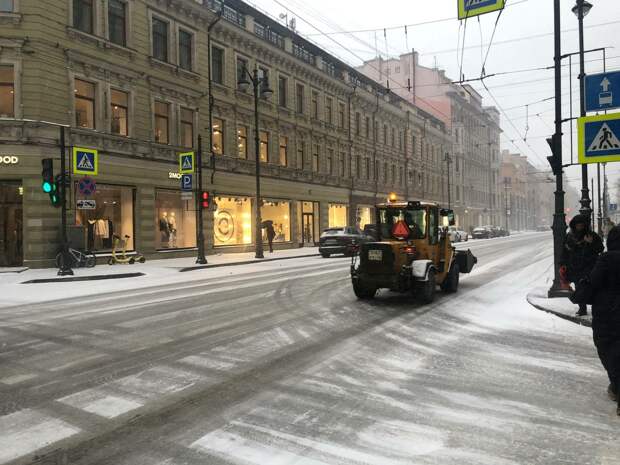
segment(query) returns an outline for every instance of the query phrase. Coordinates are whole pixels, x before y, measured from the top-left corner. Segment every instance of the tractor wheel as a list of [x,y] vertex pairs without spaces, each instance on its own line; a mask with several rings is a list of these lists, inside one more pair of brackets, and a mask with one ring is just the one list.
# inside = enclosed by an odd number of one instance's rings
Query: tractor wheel
[[420,283],[420,287],[418,289],[418,296],[421,303],[425,304],[429,304],[433,302],[435,298],[437,282],[436,284],[436,271],[431,269],[428,274],[428,281]]
[[441,286],[442,291],[449,293],[457,293],[458,289],[460,277],[460,269],[458,264],[454,263],[451,268],[449,272]]
[[353,289],[355,294],[358,299],[363,300],[369,300],[374,298],[377,292],[377,287],[372,287],[365,285],[358,280],[354,280],[353,283]]
[[321,256],[324,258],[330,258],[330,254],[328,253],[321,253]]

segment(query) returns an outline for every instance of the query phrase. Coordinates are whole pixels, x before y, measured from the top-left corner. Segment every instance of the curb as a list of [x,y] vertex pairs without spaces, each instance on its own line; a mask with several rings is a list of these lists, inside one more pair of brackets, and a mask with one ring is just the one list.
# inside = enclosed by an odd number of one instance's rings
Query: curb
[[92,281],[103,280],[119,279],[130,278],[136,277],[145,276],[145,273],[138,272],[134,273],[126,273],[110,275],[96,275],[79,277],[59,278],[55,278],[35,279],[18,283],[21,284],[42,284],[47,283],[70,282]]
[[535,308],[544,312],[552,314],[558,317],[582,326],[592,327],[592,320],[574,316],[568,315],[546,308],[541,305],[532,302],[532,294],[528,294],[526,299],[529,304]]
[[253,264],[285,260],[296,259],[310,257],[318,257],[321,255],[318,253],[314,254],[309,254],[293,256],[284,257],[280,257],[261,259],[256,259],[225,263],[208,265],[210,264],[186,267],[179,269],[179,272],[186,272],[206,269],[215,268],[227,267],[232,266]]

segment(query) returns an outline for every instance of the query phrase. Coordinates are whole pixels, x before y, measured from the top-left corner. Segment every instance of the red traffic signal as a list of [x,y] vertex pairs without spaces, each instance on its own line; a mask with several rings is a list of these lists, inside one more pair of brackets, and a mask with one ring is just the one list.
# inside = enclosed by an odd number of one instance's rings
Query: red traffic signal
[[207,191],[203,191],[201,194],[201,205],[203,209],[208,209],[210,205],[210,193]]

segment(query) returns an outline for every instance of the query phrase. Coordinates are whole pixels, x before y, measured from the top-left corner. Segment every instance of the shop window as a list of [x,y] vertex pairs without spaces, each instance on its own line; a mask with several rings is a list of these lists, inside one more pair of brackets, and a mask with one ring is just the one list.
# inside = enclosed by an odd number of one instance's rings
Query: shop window
[[280,136],[279,141],[280,141],[279,152],[279,162],[281,166],[287,166],[288,164],[288,138],[284,136]]
[[0,68],[0,117],[15,117],[15,94],[14,73],[13,66],[2,65]]
[[304,113],[304,86],[300,84],[296,84],[296,109],[297,113],[302,114]]
[[14,4],[14,0],[0,0],[0,12],[3,13],[9,13],[14,12],[15,5]]
[[126,46],[127,13],[126,10],[127,7],[125,1],[121,0],[108,0],[108,16],[109,36],[109,40],[114,43],[122,46]]
[[240,88],[238,83],[243,80],[247,80],[246,76],[245,78],[245,73],[247,72],[248,68],[248,60],[244,58],[240,57],[237,57],[236,64],[236,68],[237,82],[236,86],[239,90]]
[[326,97],[325,102],[325,110],[326,120],[327,124],[332,125],[333,123],[333,99],[329,97]]
[[20,181],[10,181],[2,180],[0,183],[0,267],[13,266],[21,266],[23,262],[23,253],[24,247],[23,236],[24,228],[23,213],[24,189]]
[[75,79],[75,104],[76,126],[82,128],[95,129],[95,95],[96,89],[95,84],[78,79]]
[[218,47],[213,46],[211,50],[211,67],[212,65],[211,74],[211,78],[213,82],[220,84],[224,84],[224,50]]
[[358,229],[363,230],[366,225],[370,224],[374,224],[373,211],[372,207],[364,206],[358,206],[356,214],[356,225]]
[[[264,200],[261,209],[261,217],[264,225],[265,224],[270,221],[271,222],[275,232],[274,242],[288,242],[291,240],[290,231],[291,220],[290,219],[290,202],[286,201],[276,201]],[[266,227],[263,230],[263,241],[267,242]]]
[[97,207],[92,210],[78,210],[76,201],[76,224],[83,226],[86,239],[86,249],[95,252],[106,252],[112,250],[114,234],[124,241],[126,235],[130,236],[127,245],[128,250],[134,250],[134,189],[130,187],[125,187],[101,184],[97,183],[97,191],[89,197],[85,197],[78,193],[77,185],[75,186],[76,200],[90,199],[95,201]]
[[152,20],[152,45],[153,57],[164,62],[168,62],[169,58],[168,48],[169,38],[169,23],[160,19],[153,17]]
[[113,89],[111,91],[111,133],[123,136],[128,136],[128,103],[129,97],[128,93]]
[[93,35],[94,23],[94,0],[73,0],[73,25],[76,29]]
[[316,173],[319,171],[319,145],[315,143],[312,156],[312,171]]
[[156,101],[154,106],[155,110],[155,116],[154,114],[155,124],[155,132],[154,137],[156,142],[163,144],[169,144],[169,123],[170,117],[169,113],[170,109],[170,105],[168,103],[160,102]]
[[241,245],[252,244],[252,205],[250,199],[246,197],[220,197],[215,198],[216,210],[214,214],[214,246]]
[[320,206],[319,202],[303,201],[299,201],[297,210],[298,240],[299,244],[313,245],[317,242],[320,235]]
[[224,151],[224,120],[217,118],[213,118],[212,141],[212,149],[214,154],[219,155],[223,155]]
[[193,70],[193,35],[192,33],[182,29],[179,29],[178,35],[179,45],[179,65],[182,69],[189,70]]
[[181,191],[163,190],[156,190],[156,201],[155,208],[156,212],[155,225],[156,234],[155,243],[157,249],[168,249],[191,248],[196,246],[196,223],[195,206],[193,200],[183,200]]
[[329,204],[329,227],[346,227],[348,222],[348,215],[347,213],[348,209],[346,205],[342,204]]
[[267,164],[269,157],[269,133],[265,131],[260,131],[259,135],[260,143],[259,147],[260,161]]
[[285,108],[287,107],[287,90],[288,82],[287,78],[283,77],[284,76],[279,76],[278,81],[278,98],[279,106]]
[[237,130],[238,148],[238,154],[239,158],[246,159],[248,154],[247,137],[247,126],[239,126]]
[[194,118],[195,112],[192,110],[187,108],[181,107],[180,112],[180,116],[181,120],[180,125],[180,143],[183,147],[192,148],[194,145]]

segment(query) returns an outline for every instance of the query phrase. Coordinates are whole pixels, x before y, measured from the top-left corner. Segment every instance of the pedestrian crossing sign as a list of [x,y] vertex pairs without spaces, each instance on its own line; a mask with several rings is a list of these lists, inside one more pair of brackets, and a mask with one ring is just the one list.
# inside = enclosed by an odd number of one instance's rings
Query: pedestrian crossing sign
[[505,5],[505,0],[458,0],[458,19],[465,19],[496,11],[502,10]]
[[190,174],[194,173],[194,152],[188,152],[184,153],[179,153],[179,174]]
[[98,173],[98,150],[77,147],[73,147],[73,173],[78,174],[96,176]]
[[581,164],[615,162],[620,161],[620,113],[615,113],[611,114],[583,117],[578,119],[579,161]]

